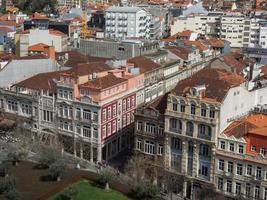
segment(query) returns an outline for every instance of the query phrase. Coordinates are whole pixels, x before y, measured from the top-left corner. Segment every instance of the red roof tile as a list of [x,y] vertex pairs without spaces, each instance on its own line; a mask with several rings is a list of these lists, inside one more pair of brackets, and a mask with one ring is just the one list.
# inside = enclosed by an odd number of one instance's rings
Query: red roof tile
[[137,56],[139,57],[135,57],[128,60],[128,63],[131,63],[135,65],[133,66],[140,69],[140,73],[145,73],[151,71],[152,71],[161,67],[162,66],[158,64],[147,58],[143,56]]
[[201,85],[205,85],[206,88],[204,98],[218,102],[222,102],[229,89],[238,85],[242,84],[245,80],[242,76],[220,69],[212,69],[208,68],[199,71],[189,78],[186,79],[179,82],[175,88],[172,92],[174,94],[180,96],[185,96],[189,92],[190,88],[195,87]]
[[46,49],[44,48],[50,47],[48,45],[41,43],[39,43],[28,47],[28,51],[42,52]]

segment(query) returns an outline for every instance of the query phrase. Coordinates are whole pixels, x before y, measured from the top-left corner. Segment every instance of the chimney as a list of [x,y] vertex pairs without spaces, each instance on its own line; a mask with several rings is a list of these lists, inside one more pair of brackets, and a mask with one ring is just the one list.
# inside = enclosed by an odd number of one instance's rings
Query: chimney
[[49,47],[45,47],[44,50],[44,54],[49,58],[53,60],[55,60],[56,56],[55,55],[55,47],[53,46],[47,46]]

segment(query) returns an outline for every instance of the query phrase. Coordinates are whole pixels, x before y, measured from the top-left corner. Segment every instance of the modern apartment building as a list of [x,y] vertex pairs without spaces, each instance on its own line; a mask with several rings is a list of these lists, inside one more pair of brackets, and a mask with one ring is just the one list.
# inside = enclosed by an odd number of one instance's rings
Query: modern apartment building
[[150,28],[151,14],[146,11],[146,10],[139,7],[125,7],[127,6],[122,7],[112,6],[106,10],[106,18],[105,37],[110,38],[116,38],[120,39],[131,38],[142,38],[146,39],[150,38]]
[[174,21],[171,27],[171,35],[181,32],[185,30],[190,30],[195,32],[201,34],[211,38],[219,38],[224,39],[230,42],[230,47],[259,47],[266,48],[266,43],[263,41],[259,41],[265,39],[266,30],[266,20],[261,19],[257,18],[253,18],[239,13],[225,13],[227,14],[219,13],[207,13],[209,14],[192,15],[179,17],[178,19]]

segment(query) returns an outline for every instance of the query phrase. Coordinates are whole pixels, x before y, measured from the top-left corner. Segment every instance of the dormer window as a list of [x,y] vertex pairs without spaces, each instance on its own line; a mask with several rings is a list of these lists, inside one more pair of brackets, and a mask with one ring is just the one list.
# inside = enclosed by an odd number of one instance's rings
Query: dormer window
[[261,148],[260,151],[260,152],[264,157],[266,154],[266,148]]
[[256,146],[254,144],[251,148],[251,151],[256,151]]

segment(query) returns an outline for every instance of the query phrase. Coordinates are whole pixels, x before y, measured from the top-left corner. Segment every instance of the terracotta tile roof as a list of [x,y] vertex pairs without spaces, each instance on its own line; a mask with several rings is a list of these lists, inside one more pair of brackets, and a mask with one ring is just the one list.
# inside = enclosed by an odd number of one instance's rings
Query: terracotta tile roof
[[180,96],[185,96],[189,92],[190,88],[195,87],[201,85],[205,85],[206,89],[205,94],[203,98],[205,98],[218,102],[222,102],[229,89],[238,85],[242,84],[245,80],[242,76],[220,69],[212,69],[208,68],[199,71],[189,78],[180,81],[172,92],[174,94]]
[[197,47],[200,51],[201,52],[205,51],[209,49],[204,43],[198,40],[194,41],[185,40],[184,43],[185,41],[185,45],[192,46],[193,46],[193,45]]
[[12,32],[13,30],[13,29],[6,27],[0,27],[0,31]]
[[243,70],[246,66],[246,64],[245,63],[238,60],[237,58],[241,59],[240,58],[240,55],[238,54],[231,53],[223,56],[223,60],[226,64],[235,69],[237,73],[239,73],[243,71]]
[[64,52],[57,52],[56,55],[56,60],[59,61],[61,57],[65,56],[66,54],[68,55],[68,59],[65,64],[66,67],[74,67],[78,65],[78,64],[85,63],[89,62],[89,60],[87,56],[77,51],[68,51]]
[[41,90],[53,92],[55,93],[56,91],[56,84],[54,81],[54,79],[58,79],[60,78],[60,74],[64,72],[65,71],[57,71],[55,72],[41,73],[31,77],[27,79],[16,84],[15,85],[17,86],[24,87],[29,89],[41,91]]
[[213,47],[218,48],[223,48],[226,42],[225,40],[219,39],[209,39],[205,41],[207,42],[207,43]]
[[49,18],[44,14],[40,14],[42,13],[35,12],[31,17],[31,19],[38,20],[49,20]]
[[128,60],[128,63],[131,63],[135,65],[133,66],[140,69],[140,73],[145,73],[151,71],[152,71],[161,67],[162,66],[158,64],[147,58],[143,56],[137,56],[139,57],[135,57]]
[[255,134],[258,135],[262,135],[267,136],[267,116],[262,114],[254,114],[247,116],[240,119],[232,123],[225,129],[223,133],[228,136],[232,136],[232,135],[238,138],[245,136],[249,133]]
[[112,74],[108,74],[108,75],[98,78],[95,79],[87,82],[87,83],[80,85],[80,87],[85,87],[94,90],[101,90],[106,89],[108,88],[116,85],[127,81],[127,79],[116,77],[116,76]]
[[75,74],[77,76],[89,75],[90,74],[100,72],[112,70],[113,68],[106,64],[101,62],[94,62],[90,63],[83,63],[79,64],[75,67],[74,67],[69,71]]
[[46,55],[40,54],[36,54],[34,55],[24,56],[16,58],[18,60],[24,60],[39,59],[48,59]]
[[48,45],[41,43],[39,43],[28,47],[28,51],[33,51],[42,52],[46,49],[44,48],[50,47]]
[[52,35],[60,36],[64,36],[66,35],[62,32],[57,30],[49,29],[49,33]]
[[0,53],[0,60],[4,61],[2,60],[8,61],[19,58],[15,55],[11,53]]
[[16,26],[18,24],[16,22],[12,21],[8,21],[0,20],[0,24],[12,26]]
[[165,48],[169,50],[170,52],[174,54],[180,58],[184,60],[188,60],[188,57],[191,52],[191,50],[190,49],[176,46],[175,47],[173,46],[166,46]]

